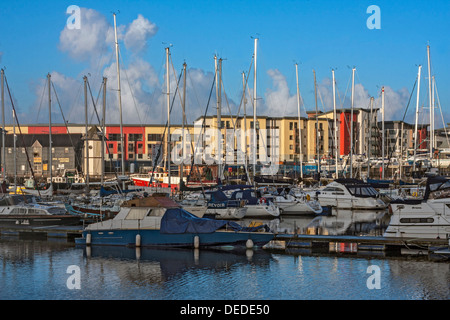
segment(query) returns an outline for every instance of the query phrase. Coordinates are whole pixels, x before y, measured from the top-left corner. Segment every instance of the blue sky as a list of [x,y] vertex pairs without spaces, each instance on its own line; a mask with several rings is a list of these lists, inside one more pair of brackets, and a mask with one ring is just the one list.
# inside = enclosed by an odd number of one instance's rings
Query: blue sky
[[[253,53],[253,37],[258,37],[258,114],[271,115],[296,115],[296,103],[295,62],[299,63],[300,90],[304,103],[302,112],[314,109],[314,86],[312,69],[316,71],[320,94],[319,109],[330,110],[331,68],[335,68],[341,105],[349,106],[351,67],[356,67],[356,107],[367,108],[370,95],[379,98],[382,85],[388,88],[386,96],[387,120],[401,120],[417,74],[417,66],[422,63],[422,76],[427,76],[426,44],[431,45],[432,72],[435,77],[443,114],[448,117],[450,75],[450,1],[383,1],[379,0],[363,1],[305,1],[177,1],[111,1],[9,1],[2,4],[0,11],[0,64],[4,69],[18,109],[21,123],[48,122],[48,111],[42,110],[46,104],[42,99],[45,77],[50,71],[66,118],[71,122],[83,123],[83,100],[80,94],[83,75],[87,74],[95,97],[98,92],[102,75],[108,75],[108,122],[117,122],[117,103],[115,87],[115,58],[110,33],[113,22],[112,11],[117,12],[123,73],[121,77],[124,94],[124,121],[130,123],[155,123],[165,121],[165,108],[163,104],[165,47],[171,43],[171,56],[177,75],[181,70],[183,62],[187,62],[190,78],[188,111],[190,122],[204,113],[214,72],[214,54],[223,59],[223,81],[228,102],[223,113],[234,112],[238,109],[242,87],[242,71],[248,72]],[[78,5],[82,10],[80,30],[65,30],[68,17],[66,9],[71,5]],[[381,30],[369,30],[365,23],[370,16],[366,11],[370,5],[377,5],[381,11]],[[427,107],[427,78],[421,77],[421,103]],[[414,97],[409,108],[407,120],[412,121],[415,105]],[[53,110],[55,122],[62,122],[56,105]],[[97,40],[91,48],[79,48],[91,40]],[[181,119],[179,109],[174,109],[174,121]],[[249,79],[249,90],[253,90],[253,74]],[[427,121],[424,109],[422,123]],[[105,30],[102,39],[99,30]],[[215,106],[210,105],[211,114]],[[442,123],[440,116],[436,121]]]

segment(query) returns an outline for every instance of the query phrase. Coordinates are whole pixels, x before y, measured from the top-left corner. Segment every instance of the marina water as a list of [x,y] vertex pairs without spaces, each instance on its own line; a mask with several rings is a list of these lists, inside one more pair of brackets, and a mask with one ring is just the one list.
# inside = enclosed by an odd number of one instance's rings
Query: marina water
[[446,300],[450,298],[450,263],[430,260],[426,257],[399,256],[391,257],[350,253],[314,253],[299,251],[259,250],[247,251],[215,250],[145,249],[109,247],[76,247],[74,242],[11,238],[1,237],[0,242],[0,300],[76,300],[80,299],[113,300],[143,299],[148,300],[320,300]]

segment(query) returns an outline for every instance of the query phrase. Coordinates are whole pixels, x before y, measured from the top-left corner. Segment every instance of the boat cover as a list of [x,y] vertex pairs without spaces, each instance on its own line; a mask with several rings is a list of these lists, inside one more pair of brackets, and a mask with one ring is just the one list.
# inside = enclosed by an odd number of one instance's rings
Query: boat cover
[[222,220],[218,220],[206,218],[200,218],[181,208],[167,209],[161,221],[160,233],[168,234],[199,233],[212,233],[221,228],[225,227],[235,231],[253,232],[262,229],[268,230],[266,225],[255,227],[242,227],[235,222]]

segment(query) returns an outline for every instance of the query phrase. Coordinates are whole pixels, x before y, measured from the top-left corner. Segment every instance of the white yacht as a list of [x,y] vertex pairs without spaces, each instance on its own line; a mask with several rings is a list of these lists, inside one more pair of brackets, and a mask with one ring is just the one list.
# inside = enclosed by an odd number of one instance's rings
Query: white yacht
[[450,179],[443,177],[430,177],[427,181],[425,192],[423,199],[413,200],[409,199],[405,200],[395,200],[390,203],[389,211],[392,215],[389,225],[384,234],[385,237],[392,237],[438,239],[446,239],[450,238]]
[[277,193],[272,196],[274,204],[279,208],[280,214],[284,216],[289,215],[310,215],[321,214],[323,210],[322,207],[318,201],[311,198],[311,196],[300,190],[295,191],[288,188],[285,188],[281,190],[277,190]]
[[247,218],[252,217],[265,218],[272,218],[280,216],[280,210],[270,197],[258,196],[254,190],[250,189],[238,189],[231,194],[230,199],[234,201],[244,202],[246,210],[245,217]]
[[380,194],[369,184],[365,183],[361,180],[355,179],[337,179],[325,187],[309,193],[312,198],[317,198],[322,207],[327,206],[335,207],[341,209],[375,209],[377,210],[387,208],[387,204],[380,199]]
[[14,204],[12,199],[10,204],[2,205],[0,207],[0,226],[36,226],[75,225],[80,224],[80,217],[69,214],[67,212],[64,208],[56,205],[51,205],[39,204],[33,201],[27,202],[26,203],[22,202]]

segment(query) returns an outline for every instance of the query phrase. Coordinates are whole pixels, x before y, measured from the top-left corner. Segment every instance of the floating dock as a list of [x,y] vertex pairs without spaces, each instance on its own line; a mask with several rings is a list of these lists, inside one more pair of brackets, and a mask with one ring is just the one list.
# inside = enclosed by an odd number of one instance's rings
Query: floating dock
[[430,239],[408,238],[390,238],[379,236],[362,236],[340,235],[317,235],[295,234],[277,234],[274,239],[274,242],[278,243],[278,247],[287,249],[290,248],[328,248],[342,244],[348,244],[351,250],[355,252],[359,250],[364,251],[400,251],[403,249],[409,249],[434,250],[439,247],[448,246],[448,239]]
[[17,236],[25,238],[36,238],[40,239],[51,238],[61,238],[69,240],[72,240],[82,235],[83,226],[78,226],[0,226],[0,236]]

